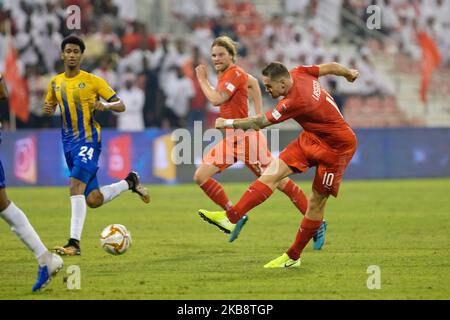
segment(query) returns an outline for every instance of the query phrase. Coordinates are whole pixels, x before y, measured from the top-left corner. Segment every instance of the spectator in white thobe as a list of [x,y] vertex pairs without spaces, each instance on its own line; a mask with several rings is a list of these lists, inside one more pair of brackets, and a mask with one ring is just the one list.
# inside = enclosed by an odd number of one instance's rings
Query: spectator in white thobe
[[118,118],[117,125],[117,129],[120,131],[143,131],[145,128],[143,110],[145,101],[145,97],[144,93],[136,84],[136,78],[134,74],[130,73],[123,76],[124,82],[124,88],[118,91],[118,95],[124,103],[126,107],[125,112],[116,114]]

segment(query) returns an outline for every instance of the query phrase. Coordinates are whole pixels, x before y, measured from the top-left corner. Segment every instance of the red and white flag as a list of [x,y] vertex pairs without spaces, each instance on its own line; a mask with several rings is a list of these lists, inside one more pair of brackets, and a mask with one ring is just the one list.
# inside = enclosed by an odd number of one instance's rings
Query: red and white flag
[[21,75],[17,65],[18,54],[12,40],[9,40],[9,46],[8,51],[6,57],[5,65],[6,67],[4,76],[9,90],[9,100],[10,112],[14,112],[19,119],[24,122],[28,122],[29,116],[29,93],[27,80],[23,77]]
[[419,32],[417,36],[418,36],[418,40],[422,50],[422,59],[421,63],[422,75],[422,81],[420,94],[422,103],[427,103],[427,97],[428,89],[432,74],[435,69],[440,65],[441,61],[441,55],[438,47],[432,38],[425,32]]

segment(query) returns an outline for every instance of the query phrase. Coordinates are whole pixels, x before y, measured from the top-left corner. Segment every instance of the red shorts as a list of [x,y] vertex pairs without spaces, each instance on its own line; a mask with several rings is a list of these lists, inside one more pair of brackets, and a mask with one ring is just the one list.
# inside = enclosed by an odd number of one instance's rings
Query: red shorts
[[281,153],[279,158],[285,162],[293,171],[298,173],[305,172],[311,167],[316,166],[316,172],[313,184],[313,188],[320,193],[326,195],[332,195],[337,198],[339,187],[344,173],[356,150],[356,141],[348,147],[338,150],[334,150],[327,144],[314,134],[305,131],[295,140]]
[[235,133],[228,131],[226,137],[210,150],[208,154],[203,158],[203,163],[216,166],[222,172],[234,164],[238,161],[242,161],[256,176],[260,176],[265,169],[269,166],[272,159],[272,156],[267,146],[267,141],[265,135],[259,131],[250,131]]

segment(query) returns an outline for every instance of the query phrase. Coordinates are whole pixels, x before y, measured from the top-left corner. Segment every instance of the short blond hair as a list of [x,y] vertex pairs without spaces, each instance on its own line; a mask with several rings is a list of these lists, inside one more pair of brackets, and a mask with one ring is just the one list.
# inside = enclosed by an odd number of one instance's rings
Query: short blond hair
[[232,56],[233,62],[235,62],[237,57],[237,52],[239,45],[239,43],[232,40],[230,37],[226,36],[220,36],[215,39],[212,44],[211,48],[218,46],[225,48],[230,55]]

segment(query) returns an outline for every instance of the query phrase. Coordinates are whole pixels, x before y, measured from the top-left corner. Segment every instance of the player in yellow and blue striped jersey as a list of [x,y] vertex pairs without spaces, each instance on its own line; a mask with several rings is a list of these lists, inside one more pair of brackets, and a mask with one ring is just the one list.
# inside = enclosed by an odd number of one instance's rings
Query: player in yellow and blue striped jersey
[[[98,161],[101,150],[101,128],[94,118],[95,111],[104,111],[125,112],[125,106],[110,86],[101,78],[80,69],[85,49],[85,45],[81,38],[71,35],[63,40],[61,46],[61,58],[64,62],[65,72],[55,76],[50,81],[44,107],[44,114],[53,115],[58,104],[61,111],[62,139],[66,161],[70,171],[70,188],[72,216],[69,242],[63,247],[55,247],[55,251],[62,255],[80,255],[80,240],[86,214],[87,207],[96,208],[110,201],[126,190],[131,190],[139,195],[146,204],[150,201],[148,190],[140,184],[138,174],[131,171],[125,179],[113,184],[100,188],[96,175],[98,168]],[[99,98],[106,100],[101,102]]]

